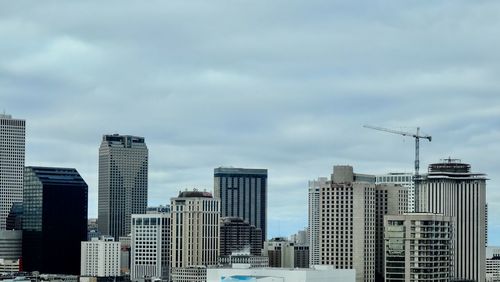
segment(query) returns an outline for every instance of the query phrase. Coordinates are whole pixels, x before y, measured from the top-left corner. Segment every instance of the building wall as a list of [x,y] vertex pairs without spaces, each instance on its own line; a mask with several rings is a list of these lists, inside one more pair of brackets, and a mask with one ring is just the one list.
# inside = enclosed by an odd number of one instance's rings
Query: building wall
[[408,188],[408,212],[415,212],[415,190],[413,178],[413,173],[389,173],[387,174],[376,175],[376,184],[397,184]]
[[262,241],[261,230],[252,225],[240,218],[228,217],[230,218],[221,218],[220,233],[220,256],[226,256],[231,255],[233,252],[248,249],[252,255],[261,255]]
[[100,233],[104,235],[109,235],[115,238],[122,236],[127,236],[131,231],[130,223],[132,214],[146,214],[147,202],[148,174],[148,150],[143,137],[130,136],[114,134],[116,135],[104,135],[99,150],[99,183],[98,218],[98,224]]
[[149,278],[157,278],[163,281],[169,281],[170,263],[170,237],[171,239],[170,213],[159,213],[157,214],[152,214],[132,215],[131,255],[130,277],[132,281],[142,281]]
[[329,186],[327,177],[321,177],[316,180],[309,181],[308,206],[308,223],[309,237],[310,259],[310,265],[319,265],[321,261],[320,242],[321,231],[320,228],[320,196],[322,187]]
[[452,245],[453,235],[452,218],[442,215],[426,213],[410,213],[402,215],[387,215],[384,220],[385,238],[385,281],[411,282],[424,281],[449,282],[452,274],[453,244]]
[[22,231],[18,230],[0,230],[0,259],[15,260],[19,259],[22,255]]
[[120,242],[114,242],[111,238],[98,240],[95,238],[94,240],[86,242],[81,242],[81,268],[80,275],[83,276],[112,277],[120,276]]
[[267,223],[267,169],[225,168],[221,167],[214,170],[214,197],[221,199],[221,217],[240,217],[247,221],[251,224],[262,230],[262,242],[266,241]]
[[23,202],[23,178],[25,159],[25,120],[13,119],[10,115],[0,114],[0,191],[2,191],[0,194],[0,230],[6,229],[6,219],[14,202]]
[[171,224],[172,228],[171,247],[171,267],[184,268],[194,266],[199,266],[216,265],[219,254],[219,229],[220,201],[209,193],[203,192],[191,191],[189,192],[181,192],[179,196],[171,199]]

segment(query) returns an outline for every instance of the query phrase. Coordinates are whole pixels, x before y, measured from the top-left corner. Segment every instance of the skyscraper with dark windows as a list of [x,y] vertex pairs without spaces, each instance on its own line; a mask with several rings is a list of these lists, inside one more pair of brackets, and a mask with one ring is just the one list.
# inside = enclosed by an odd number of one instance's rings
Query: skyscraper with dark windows
[[261,230],[250,224],[246,221],[237,217],[228,217],[224,218],[221,218],[220,227],[220,256],[228,256],[236,252],[246,250],[251,255],[257,256],[261,255],[261,249],[263,244]]
[[240,217],[256,227],[261,229],[262,233],[262,242],[266,241],[267,221],[267,169],[252,169],[240,168],[220,167],[214,169],[214,196],[221,200],[221,217]]
[[24,175],[23,234],[23,267],[25,271],[38,271],[42,273],[73,274],[77,276],[80,272],[80,264],[81,242],[87,240],[87,222],[88,186],[76,170],[72,168],[32,167],[26,167]]
[[99,150],[99,174],[98,227],[101,234],[105,235],[109,235],[116,238],[130,234],[131,230],[131,214],[145,214],[147,206],[148,170],[148,150],[143,137],[113,134],[114,135],[104,135]]
[[22,202],[23,198],[23,175],[25,160],[25,120],[17,119],[13,119],[11,115],[0,114],[0,230],[6,228],[6,219],[11,209],[13,203],[18,202]]

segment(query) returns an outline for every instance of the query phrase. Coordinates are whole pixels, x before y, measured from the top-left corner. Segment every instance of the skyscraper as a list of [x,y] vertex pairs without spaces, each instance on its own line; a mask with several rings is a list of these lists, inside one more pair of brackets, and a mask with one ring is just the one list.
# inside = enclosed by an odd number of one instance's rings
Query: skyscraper
[[328,186],[329,182],[327,177],[321,177],[316,180],[309,181],[308,204],[308,215],[309,237],[310,264],[311,265],[319,265],[321,256],[320,239],[321,234],[320,225],[320,201],[321,189]]
[[413,178],[414,174],[412,173],[388,173],[384,174],[376,175],[376,184],[381,184],[388,183],[397,184],[408,188],[408,212],[415,212],[415,193],[414,182]]
[[225,218],[221,218],[220,229],[220,256],[228,256],[237,251],[247,250],[252,255],[257,256],[261,254],[262,242],[261,230],[252,225],[240,218],[236,217],[227,217]]
[[76,170],[71,168],[26,167],[24,175],[23,234],[23,263],[25,271],[38,271],[43,273],[72,274],[77,276],[80,272],[80,264],[81,242],[87,240],[87,217],[88,189],[87,185]]
[[267,169],[255,169],[218,167],[214,171],[214,196],[220,199],[221,203],[221,217],[240,217],[247,221],[252,225],[262,230],[262,242],[266,241],[267,221]]
[[13,119],[11,115],[0,114],[0,200],[0,230],[6,228],[6,219],[14,202],[23,202],[23,176],[25,160],[25,120]]
[[217,265],[219,253],[219,225],[220,203],[219,199],[213,197],[211,193],[196,191],[185,191],[179,193],[178,197],[171,199],[171,269],[172,273],[181,273],[180,269],[184,269],[195,266],[208,266]]
[[486,269],[485,253],[486,245],[486,175],[482,173],[472,173],[470,165],[451,158],[429,165],[428,174],[423,176],[417,193],[418,212],[424,212],[439,213],[453,218],[454,250],[454,260],[453,265],[454,269],[453,278],[463,280],[484,281]]
[[104,235],[109,235],[115,238],[128,235],[131,231],[131,214],[142,214],[146,213],[147,204],[148,172],[148,150],[143,137],[113,134],[114,135],[104,135],[99,150],[99,179],[98,224],[100,233]]

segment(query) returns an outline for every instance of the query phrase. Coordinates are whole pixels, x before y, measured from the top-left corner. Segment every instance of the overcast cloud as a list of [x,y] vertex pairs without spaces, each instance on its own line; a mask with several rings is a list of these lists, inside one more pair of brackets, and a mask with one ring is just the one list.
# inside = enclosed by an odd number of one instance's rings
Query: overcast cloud
[[350,164],[359,173],[381,173],[413,170],[414,143],[412,139],[361,128],[364,123],[408,131],[418,126],[434,138],[432,143],[423,140],[421,147],[421,170],[425,171],[428,164],[450,156],[471,164],[474,171],[487,173],[490,179],[487,186],[490,216],[490,244],[500,244],[500,170],[500,64],[500,1],[488,1],[180,1],[0,1],[0,108],[15,117],[27,120],[27,165],[69,166],[77,168],[89,185],[89,217],[97,216],[97,180],[98,148],[103,134],[115,133],[145,136],[150,154],[149,181],[149,205],[165,204],[180,190],[194,187],[213,190],[213,167],[222,166],[269,168],[269,236],[289,235],[307,225],[307,180],[330,175],[334,164]]

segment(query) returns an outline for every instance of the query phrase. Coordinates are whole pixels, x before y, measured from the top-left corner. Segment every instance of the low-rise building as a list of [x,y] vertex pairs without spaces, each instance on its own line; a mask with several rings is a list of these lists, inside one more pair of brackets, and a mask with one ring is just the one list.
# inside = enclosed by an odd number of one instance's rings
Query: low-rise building
[[110,277],[120,276],[120,242],[115,242],[113,237],[102,236],[101,238],[92,238],[92,241],[81,242],[81,276]]

